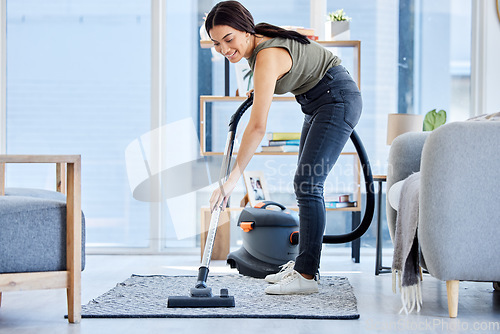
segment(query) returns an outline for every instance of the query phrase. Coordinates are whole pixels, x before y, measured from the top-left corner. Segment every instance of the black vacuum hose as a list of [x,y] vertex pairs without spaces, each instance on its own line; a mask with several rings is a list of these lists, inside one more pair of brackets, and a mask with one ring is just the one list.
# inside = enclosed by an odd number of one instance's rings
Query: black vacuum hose
[[325,235],[323,238],[323,243],[334,244],[345,243],[353,241],[361,237],[368,229],[371,223],[373,216],[375,204],[375,197],[373,179],[372,171],[366,151],[361,140],[355,131],[353,131],[350,137],[356,149],[356,151],[359,157],[364,176],[366,193],[366,206],[363,218],[359,226],[349,233],[338,235]]

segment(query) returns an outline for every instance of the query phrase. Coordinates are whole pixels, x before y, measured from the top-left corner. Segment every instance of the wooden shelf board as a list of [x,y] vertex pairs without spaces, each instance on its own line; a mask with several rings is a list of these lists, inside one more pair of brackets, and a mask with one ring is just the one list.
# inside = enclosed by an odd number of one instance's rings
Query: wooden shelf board
[[[298,152],[255,152],[254,155],[298,155]],[[225,153],[221,152],[201,152],[202,157],[203,156],[209,156],[222,155]],[[342,152],[341,155],[357,155],[357,153],[355,152]],[[237,152],[233,152],[232,154],[237,156]]]
[[[247,99],[247,97],[245,96],[221,96],[205,95],[201,95],[200,97],[200,101],[201,103],[206,102],[229,101],[236,101],[234,102],[243,101]],[[293,96],[279,96],[277,95],[273,97],[273,101],[296,101],[295,97]]]

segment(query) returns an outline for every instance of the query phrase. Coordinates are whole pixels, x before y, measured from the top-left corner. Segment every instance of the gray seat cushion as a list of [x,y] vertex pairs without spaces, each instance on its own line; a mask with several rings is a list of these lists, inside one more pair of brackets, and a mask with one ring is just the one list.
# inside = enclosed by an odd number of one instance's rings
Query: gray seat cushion
[[[53,191],[35,189],[7,188],[5,196],[0,196],[0,273],[32,272],[55,271],[66,270],[66,195]],[[85,264],[85,220],[82,212],[82,271]]]

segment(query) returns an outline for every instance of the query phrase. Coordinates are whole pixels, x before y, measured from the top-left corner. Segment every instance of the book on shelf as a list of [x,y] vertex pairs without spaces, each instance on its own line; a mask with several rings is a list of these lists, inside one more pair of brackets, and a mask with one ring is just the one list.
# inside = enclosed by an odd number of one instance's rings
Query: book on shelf
[[353,201],[346,202],[332,201],[325,201],[325,208],[330,208],[332,209],[337,208],[356,207],[357,207],[357,202]]
[[268,140],[299,140],[302,133],[298,132],[268,132],[266,136],[267,141]]
[[298,146],[300,144],[300,140],[299,139],[296,139],[292,140],[269,140],[269,146],[277,146],[290,145],[294,145]]
[[299,146],[297,145],[280,145],[278,146],[262,146],[262,152],[298,152],[299,148]]
[[325,202],[354,202],[352,201],[351,200],[351,195],[349,194],[339,193],[341,194],[334,194],[327,196],[325,196]]

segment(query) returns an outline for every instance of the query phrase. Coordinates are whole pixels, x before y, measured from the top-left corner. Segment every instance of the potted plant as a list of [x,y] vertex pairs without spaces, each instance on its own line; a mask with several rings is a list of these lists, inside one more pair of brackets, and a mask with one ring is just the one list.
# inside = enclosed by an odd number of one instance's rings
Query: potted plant
[[423,131],[432,131],[438,127],[446,123],[447,115],[445,110],[441,110],[437,111],[437,109],[434,109],[426,113],[423,124]]
[[328,19],[325,25],[325,36],[326,40],[350,40],[350,22],[351,18],[347,16],[343,9],[340,9],[335,11],[328,14]]

